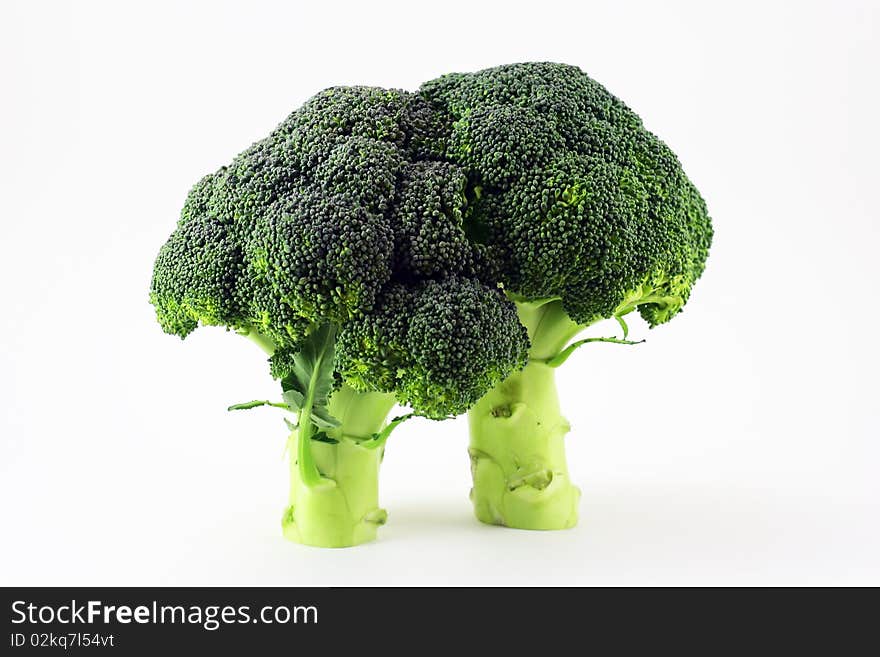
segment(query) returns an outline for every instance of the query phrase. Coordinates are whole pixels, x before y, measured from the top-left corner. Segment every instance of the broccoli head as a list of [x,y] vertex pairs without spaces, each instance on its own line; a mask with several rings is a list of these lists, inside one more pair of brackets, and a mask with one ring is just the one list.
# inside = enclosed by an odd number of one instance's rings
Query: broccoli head
[[512,303],[498,290],[488,247],[470,240],[464,228],[469,176],[463,166],[445,160],[449,117],[418,94],[366,87],[336,87],[318,93],[268,135],[191,189],[177,226],[155,261],[150,297],[163,330],[184,338],[200,325],[219,325],[250,337],[270,354],[270,373],[281,382],[282,402],[254,401],[230,407],[277,406],[294,413],[290,503],[282,519],[286,537],[315,545],[350,545],[371,539],[385,515],[378,507],[376,480],[384,439],[401,420],[385,421],[395,400],[411,406],[414,413],[435,419],[462,413],[510,373],[524,366],[529,342]]
[[[484,522],[533,529],[569,528],[576,522],[579,491],[569,482],[562,441],[569,427],[560,412],[553,372],[580,345],[597,341],[631,344],[623,317],[636,309],[651,327],[667,322],[682,309],[704,268],[713,233],[705,203],[671,150],[646,128],[631,109],[576,67],[551,63],[529,63],[502,66],[473,73],[446,75],[422,85],[421,95],[447,117],[448,133],[444,160],[462,168],[467,178],[462,230],[491,262],[489,268],[516,306],[530,339],[529,364],[493,388],[469,412],[473,485],[472,496],[477,517]],[[593,338],[569,342],[582,330],[600,319],[616,317],[624,329],[624,338]]]
[[631,109],[576,67],[551,63],[531,63],[503,66],[469,74],[449,74],[424,84],[420,93],[436,107],[448,113],[452,125],[445,158],[465,168],[471,185],[480,193],[465,215],[469,233],[496,254],[500,278],[509,292],[527,300],[557,298],[573,321],[582,325],[638,309],[651,326],[670,320],[687,301],[691,287],[702,272],[713,232],[703,199],[686,177],[675,154],[646,128]]
[[[395,386],[378,374],[371,378],[358,375],[358,367],[375,355],[371,352],[361,356],[351,351],[352,340],[346,337],[338,385],[350,374],[358,390],[396,394],[416,412],[431,417],[464,412],[470,404],[523,362],[527,341],[514,317],[513,307],[495,291],[485,246],[471,243],[464,231],[467,176],[462,166],[437,160],[445,142],[445,117],[418,94],[365,87],[339,87],[320,92],[291,115],[267,137],[237,156],[232,163],[198,182],[187,199],[177,228],[158,255],[150,295],[165,331],[185,337],[198,325],[219,325],[268,338],[276,350],[295,353],[307,337],[326,324],[372,331],[371,348],[396,354]],[[414,318],[426,339],[419,343],[415,330],[403,340],[392,326]],[[425,309],[428,302],[445,303],[446,312],[428,313]],[[449,322],[453,309],[461,315],[454,325]],[[455,325],[459,333],[440,339]],[[284,378],[277,361],[271,371]],[[489,318],[507,320],[496,326]]]

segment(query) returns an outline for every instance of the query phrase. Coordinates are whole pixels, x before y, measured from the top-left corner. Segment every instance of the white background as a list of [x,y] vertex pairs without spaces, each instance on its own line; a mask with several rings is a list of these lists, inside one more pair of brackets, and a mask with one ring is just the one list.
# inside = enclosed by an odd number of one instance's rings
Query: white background
[[[0,11],[0,532],[0,585],[301,584],[880,584],[878,397],[878,176],[880,169],[877,3],[542,2],[489,4],[447,1],[426,3],[236,3],[4,2]],[[580,526],[567,532],[532,533],[482,526],[470,517],[466,422],[411,422],[391,439],[382,475],[382,501],[391,516],[378,542],[350,550],[322,550],[289,544],[279,536],[287,483],[282,419],[269,410],[228,415],[226,405],[275,393],[261,355],[251,343],[217,329],[201,329],[184,343],[159,331],[146,297],[154,255],[172,229],[189,186],[269,131],[306,98],[328,85],[359,83],[412,89],[441,73],[527,60],[556,60],[579,65],[623,99],[676,151],[708,202],[717,232],[708,267],[683,315],[656,331],[632,327],[647,343],[636,348],[586,346],[560,370],[561,397],[574,429],[568,439],[571,475],[583,488]]]

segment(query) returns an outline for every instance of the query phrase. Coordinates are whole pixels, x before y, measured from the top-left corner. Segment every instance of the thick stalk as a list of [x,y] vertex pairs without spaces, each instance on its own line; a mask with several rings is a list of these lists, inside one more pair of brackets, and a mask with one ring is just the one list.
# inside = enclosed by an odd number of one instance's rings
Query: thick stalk
[[555,357],[584,326],[576,324],[569,319],[557,300],[544,303],[517,303],[520,319],[528,330],[532,345],[529,364],[521,371],[513,374],[486,395],[469,411],[470,447],[473,481],[471,496],[477,518],[482,522],[522,529],[548,530],[570,528],[576,524],[580,490],[570,483],[564,451],[564,439],[570,424],[561,416],[553,368],[543,362]]
[[473,481],[471,496],[477,518],[482,522],[523,529],[563,529],[575,526],[580,492],[570,481],[567,469],[563,439],[569,429],[567,421],[561,416],[554,378],[554,370],[543,363],[531,362],[521,371],[511,376],[481,399],[469,412],[470,447]]
[[[289,503],[282,520],[283,533],[289,540],[319,547],[344,547],[357,545],[375,539],[378,527],[385,523],[387,515],[378,503],[378,478],[383,449],[365,447],[361,444],[383,428],[387,416],[395,402],[393,396],[376,393],[358,393],[346,385],[331,396],[328,408],[330,414],[341,422],[340,426],[324,432],[327,438],[336,442],[317,441],[310,428],[305,435],[296,430],[291,437],[290,487]],[[320,476],[317,483],[306,479],[298,461],[302,454],[308,454]]]
[[[315,440],[312,422],[299,422],[302,428],[293,432],[289,440],[290,466],[289,504],[282,518],[283,535],[291,541],[321,547],[349,547],[374,540],[379,526],[385,523],[388,514],[378,505],[378,476],[384,448],[367,441],[385,426],[387,416],[395,403],[394,396],[378,393],[360,393],[345,385],[330,396],[327,412],[340,421],[340,425],[323,432],[332,442]],[[253,329],[245,329],[241,332],[270,356],[275,352],[275,342]],[[308,464],[301,464],[304,457]]]

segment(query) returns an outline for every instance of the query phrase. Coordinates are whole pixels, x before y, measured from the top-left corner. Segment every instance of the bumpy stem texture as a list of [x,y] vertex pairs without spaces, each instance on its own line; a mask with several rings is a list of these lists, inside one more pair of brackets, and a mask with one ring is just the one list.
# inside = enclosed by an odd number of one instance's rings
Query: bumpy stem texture
[[580,490],[570,483],[566,464],[563,439],[569,429],[569,423],[561,416],[553,368],[533,360],[521,371],[511,376],[481,399],[469,412],[470,447],[473,481],[471,496],[477,518],[482,522],[523,529],[545,530],[570,528],[576,524]]
[[294,465],[291,470],[290,504],[285,513],[282,524],[285,537],[292,541],[320,547],[349,547],[376,539],[377,529],[386,521],[386,513],[378,504],[378,477],[382,450],[367,450],[353,442],[345,440],[335,444],[312,442],[312,453],[323,479],[317,484],[309,485],[302,481],[299,468]]
[[379,471],[383,449],[362,447],[362,442],[381,429],[394,402],[393,397],[374,393],[357,393],[345,387],[330,398],[329,412],[343,422],[342,426],[327,431],[327,436],[338,442],[332,443],[308,439],[310,453],[321,479],[315,484],[304,481],[297,460],[302,435],[295,431],[291,437],[290,490],[289,504],[283,516],[282,525],[285,537],[293,541],[319,547],[348,547],[375,540],[378,527],[385,523],[387,516],[385,510],[379,507],[378,494]]

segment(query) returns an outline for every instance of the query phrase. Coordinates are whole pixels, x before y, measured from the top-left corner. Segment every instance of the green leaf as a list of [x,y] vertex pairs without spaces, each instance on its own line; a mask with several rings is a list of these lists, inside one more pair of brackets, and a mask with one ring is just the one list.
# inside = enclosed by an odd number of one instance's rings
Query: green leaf
[[284,421],[289,431],[293,432],[297,430],[298,429],[298,425],[296,423],[292,422],[286,418],[284,418]]
[[283,391],[282,396],[283,399],[294,412],[298,412],[302,407],[304,399],[304,395],[300,391],[293,389]]
[[228,407],[227,411],[240,410],[246,410],[263,406],[268,406],[290,410],[288,404],[270,401],[268,400],[256,400],[248,402],[237,404]]
[[311,420],[319,429],[327,429],[340,426],[341,422],[330,414],[325,406],[313,406],[311,414]]
[[320,484],[321,476],[311,452],[311,441],[315,433],[315,428],[322,429],[331,428],[340,424],[328,413],[326,408],[330,394],[333,388],[334,356],[336,329],[334,325],[329,324],[320,327],[313,331],[304,342],[299,352],[294,355],[290,373],[282,381],[282,388],[286,396],[285,401],[298,407],[297,462],[302,482],[309,487]]
[[[294,356],[291,371],[282,381],[282,388],[285,392],[294,391],[298,392],[304,398],[312,390],[312,404],[321,406],[326,405],[333,386],[333,376],[334,360],[332,356],[335,344],[336,330],[333,325],[327,324],[314,331],[303,344],[301,350]],[[302,406],[303,401],[299,401],[298,406]]]

